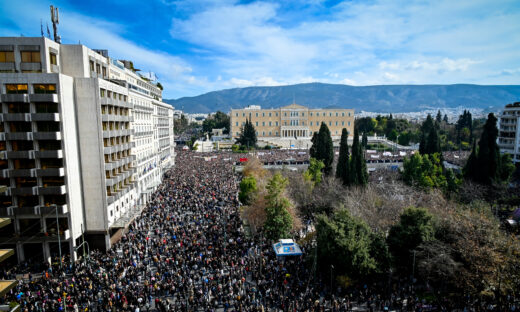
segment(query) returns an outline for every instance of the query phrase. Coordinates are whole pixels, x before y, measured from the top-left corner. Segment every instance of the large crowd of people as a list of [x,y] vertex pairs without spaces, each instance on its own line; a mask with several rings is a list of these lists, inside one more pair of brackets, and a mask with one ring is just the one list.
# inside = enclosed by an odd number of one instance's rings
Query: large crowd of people
[[[19,281],[18,285],[3,300],[19,302],[22,311],[256,311],[345,311],[362,306],[372,310],[407,307],[412,310],[423,305],[404,284],[390,289],[381,285],[371,284],[345,291],[332,287],[304,262],[304,256],[277,259],[269,242],[261,238],[245,235],[239,212],[237,193],[238,178],[233,172],[229,153],[208,154],[206,159],[195,157],[192,152],[178,152],[175,168],[166,173],[164,180],[141,215],[132,222],[120,241],[107,252],[92,251],[87,258],[60,267],[57,263],[48,265],[39,272]],[[16,272],[4,272],[4,278],[12,278]]]

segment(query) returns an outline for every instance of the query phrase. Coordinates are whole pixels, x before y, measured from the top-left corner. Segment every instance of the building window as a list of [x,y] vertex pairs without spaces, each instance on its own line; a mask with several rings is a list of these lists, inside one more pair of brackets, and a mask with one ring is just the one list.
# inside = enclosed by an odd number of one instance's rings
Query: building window
[[102,73],[103,77],[106,77],[107,75],[107,68],[106,67],[102,67]]
[[332,113],[330,111],[329,113],[329,117],[332,117]]
[[276,136],[278,136],[278,132],[276,130],[275,134],[276,132]]
[[304,111],[303,113],[302,111],[302,117],[306,116],[305,115]]
[[278,126],[278,121],[277,122],[276,120],[275,125]]
[[310,125],[311,126],[313,126],[313,122],[311,120]]
[[34,84],[33,86],[35,95],[36,94],[55,94],[56,92],[56,85],[54,84]]
[[269,117],[271,117],[271,112],[269,112]]
[[338,126],[338,122],[336,121],[335,125]]
[[50,64],[53,65],[57,65],[57,56],[56,54],[51,52],[49,55],[50,60]]
[[345,116],[345,114],[346,113],[342,112],[342,116]]
[[93,72],[94,70],[94,63],[91,59],[91,61],[89,61],[90,67],[90,71]]
[[263,130],[262,132],[262,136],[265,136],[265,132]]
[[0,62],[4,63],[5,62],[14,62],[14,52],[0,51]]
[[342,121],[342,126],[344,126],[344,121]]
[[40,54],[39,50],[38,52],[26,51],[22,51],[21,54],[22,62],[27,63],[36,63],[41,62]]
[[348,126],[352,125],[351,124],[350,120],[348,123]]
[[236,126],[240,125],[238,124],[240,123],[236,122]]
[[317,112],[316,115],[317,116],[319,117],[319,112]]
[[287,116],[287,113],[285,111],[284,116]]
[[26,84],[6,84],[6,93],[9,94],[27,94],[28,92],[28,85]]
[[263,117],[265,117],[265,113],[263,111],[262,116]]
[[245,113],[242,113],[242,116],[245,117]]
[[269,136],[273,135],[272,134],[271,130],[270,132],[269,130]]
[[237,137],[239,134],[239,132],[236,132]]
[[269,126],[272,126],[272,122],[270,120],[269,122]]
[[256,117],[258,117],[258,113],[256,113]]
[[332,126],[332,122],[330,120],[329,122],[329,126]]
[[255,123],[258,128],[258,122]]
[[351,115],[350,111],[348,114],[349,118]]
[[336,118],[338,116],[338,112],[336,112]]
[[240,114],[236,113],[236,117],[238,117],[238,115]]
[[305,126],[305,121],[302,121],[302,126]]
[[262,126],[265,126],[265,122],[262,122]]
[[313,114],[314,113],[310,112],[310,116],[313,116]]
[[100,97],[105,97],[105,89],[100,89]]
[[276,112],[276,117],[278,117],[278,112]]

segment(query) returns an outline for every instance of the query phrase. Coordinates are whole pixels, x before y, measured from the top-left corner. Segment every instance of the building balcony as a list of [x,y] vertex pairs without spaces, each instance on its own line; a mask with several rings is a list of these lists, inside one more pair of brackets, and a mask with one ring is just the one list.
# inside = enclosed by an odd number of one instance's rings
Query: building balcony
[[38,187],[36,186],[32,187],[9,187],[8,194],[9,195],[13,196],[20,195],[24,196],[29,195],[38,195]]
[[67,193],[65,184],[60,186],[55,186],[39,187],[38,190],[38,195],[63,195]]
[[101,97],[100,99],[100,103],[103,105],[114,105],[113,99],[111,98],[105,97]]
[[55,168],[37,169],[33,169],[36,177],[64,177],[65,175],[65,171],[63,167],[61,168]]
[[0,63],[0,71],[3,72],[10,72],[8,71],[14,72],[15,70],[15,63],[13,62],[4,62]]
[[67,205],[45,206],[39,205],[34,206],[30,206],[22,207],[15,206],[3,207],[0,208],[0,217],[5,217],[14,218],[15,216],[22,217],[33,217],[43,215],[55,214],[57,209],[59,215],[64,215],[68,213],[68,209]]
[[62,139],[61,132],[36,132],[33,134],[34,140],[60,140]]
[[58,103],[58,95],[56,94],[31,94],[30,97],[30,101],[33,102],[37,102],[54,103]]
[[[1,153],[5,154],[6,159],[34,159],[34,151],[4,151]],[[1,155],[0,157],[1,159]]]
[[2,121],[21,121],[30,122],[31,120],[31,114],[27,113],[2,113],[1,115]]
[[32,132],[13,132],[9,133],[5,133],[5,139],[8,140],[31,140],[31,141],[35,139]]
[[25,71],[41,71],[42,67],[41,63],[39,62],[21,62],[20,65],[20,70]]
[[0,171],[0,178],[9,178],[9,169],[3,169],[1,170]]
[[116,146],[107,146],[103,148],[104,154],[108,154],[109,155],[116,152]]
[[34,169],[10,169],[8,175],[9,173],[9,177],[14,177],[12,178],[21,177],[35,177],[36,172],[33,172]]
[[53,121],[58,122],[60,121],[60,117],[59,113],[32,113],[34,114],[30,114],[30,120],[33,121]]
[[62,159],[63,157],[63,151],[61,150],[46,150],[44,151],[34,151],[34,154],[36,158],[53,158]]
[[131,122],[133,121],[133,117],[132,116],[124,115],[102,114],[102,121],[105,122]]
[[29,95],[27,94],[2,94],[1,97],[2,102],[10,103],[15,102],[29,103]]

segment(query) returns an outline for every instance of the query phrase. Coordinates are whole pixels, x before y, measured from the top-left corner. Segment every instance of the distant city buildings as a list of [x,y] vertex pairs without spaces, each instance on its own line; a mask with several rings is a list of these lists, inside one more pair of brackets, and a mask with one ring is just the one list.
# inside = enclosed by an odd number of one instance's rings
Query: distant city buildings
[[333,138],[336,139],[340,137],[343,128],[346,128],[351,136],[353,135],[354,125],[354,109],[310,109],[304,106],[294,104],[274,109],[263,109],[259,106],[252,106],[242,109],[232,109],[230,113],[231,136],[235,138],[239,137],[242,128],[245,123],[246,119],[251,121],[256,130],[258,138],[269,138],[271,137],[292,139],[297,138],[308,138],[312,137],[313,133],[318,131],[322,122],[327,125]]
[[520,127],[518,126],[520,123],[520,102],[516,102],[511,104],[506,105],[503,111],[499,116],[499,132],[498,143],[501,153],[506,153],[510,154],[512,158],[514,163],[520,163]]
[[76,257],[76,249],[86,239],[91,248],[109,248],[120,236],[122,231],[148,200],[161,181],[164,171],[174,164],[173,107],[162,102],[162,90],[148,78],[142,77],[132,70],[133,64],[128,61],[123,62],[110,58],[107,50],[92,50],[80,44],[60,44],[43,37],[0,37],[0,84],[1,102],[0,125],[0,184],[8,187],[7,191],[0,195],[0,217],[8,217],[14,222],[0,230],[0,246],[15,249],[19,261],[34,258],[48,260],[59,252]]

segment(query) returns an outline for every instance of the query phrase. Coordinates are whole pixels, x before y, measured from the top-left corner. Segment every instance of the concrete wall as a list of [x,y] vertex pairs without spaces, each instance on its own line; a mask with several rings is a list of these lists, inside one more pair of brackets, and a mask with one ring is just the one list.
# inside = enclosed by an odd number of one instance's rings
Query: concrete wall
[[81,175],[79,150],[77,117],[76,108],[74,104],[74,81],[72,77],[59,74],[59,97],[60,105],[59,105],[62,130],[62,143],[64,155],[64,165],[66,172],[65,174],[68,198],[67,204],[70,212],[70,223],[72,234],[74,239],[82,235],[82,230],[84,217]]
[[103,152],[103,141],[102,137],[100,100],[98,96],[92,96],[99,94],[99,86],[98,79],[92,78],[75,78],[75,100],[78,113],[78,123],[80,135],[81,166],[85,207],[86,227],[86,231],[102,232],[108,230],[108,224],[107,213],[105,207],[107,207],[105,176]]

